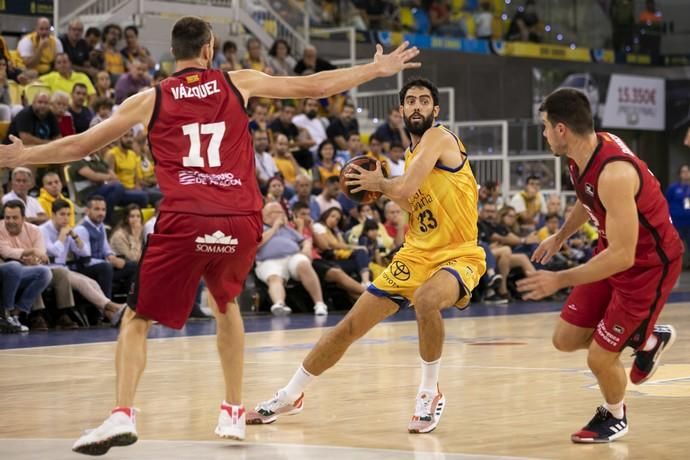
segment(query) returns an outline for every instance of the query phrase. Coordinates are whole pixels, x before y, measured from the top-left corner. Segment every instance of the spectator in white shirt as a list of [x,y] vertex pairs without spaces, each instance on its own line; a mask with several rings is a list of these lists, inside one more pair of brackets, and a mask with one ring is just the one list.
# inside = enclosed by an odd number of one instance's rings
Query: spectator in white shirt
[[269,179],[277,175],[279,171],[273,158],[269,151],[269,144],[268,133],[264,130],[258,129],[252,132],[256,167],[256,171],[257,177],[261,190],[265,191]]
[[339,181],[339,177],[335,176],[327,178],[323,191],[315,198],[319,206],[320,214],[331,208],[335,207],[342,210],[342,206],[337,199],[338,194],[340,190]]
[[28,191],[34,186],[33,174],[30,169],[23,167],[17,167],[12,171],[11,178],[11,191],[2,197],[3,204],[11,200],[19,200],[23,202],[25,206],[25,213],[26,221],[35,225],[39,225],[49,220],[47,215],[36,198],[29,196]]
[[315,144],[309,149],[315,157],[316,155],[318,147],[323,141],[327,139],[326,128],[327,121],[320,117],[318,117],[319,103],[316,99],[307,98],[303,100],[302,113],[292,118],[292,123],[299,128],[307,131]]

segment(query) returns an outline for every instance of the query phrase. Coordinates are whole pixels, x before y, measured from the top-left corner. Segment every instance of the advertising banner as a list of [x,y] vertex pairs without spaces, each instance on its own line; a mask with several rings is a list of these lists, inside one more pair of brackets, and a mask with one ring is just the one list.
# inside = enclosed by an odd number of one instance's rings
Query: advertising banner
[[617,74],[613,74],[610,79],[607,97],[602,119],[602,128],[614,128],[661,131],[665,129],[665,117],[666,113],[665,102],[665,82],[664,78],[643,77]]

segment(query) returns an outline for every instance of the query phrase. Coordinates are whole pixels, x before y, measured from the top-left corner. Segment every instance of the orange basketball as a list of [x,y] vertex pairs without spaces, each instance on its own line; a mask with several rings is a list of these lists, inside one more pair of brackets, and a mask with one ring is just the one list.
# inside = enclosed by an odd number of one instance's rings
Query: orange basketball
[[[381,196],[381,192],[376,192],[363,190],[356,193],[350,192],[350,187],[346,186],[347,179],[345,175],[352,172],[356,173],[357,171],[350,166],[354,164],[364,169],[372,171],[376,169],[377,161],[370,157],[363,155],[350,159],[343,167],[340,174],[340,189],[352,200],[362,204],[370,204],[376,201]],[[386,163],[382,163],[381,169],[384,177],[388,177],[387,167]]]

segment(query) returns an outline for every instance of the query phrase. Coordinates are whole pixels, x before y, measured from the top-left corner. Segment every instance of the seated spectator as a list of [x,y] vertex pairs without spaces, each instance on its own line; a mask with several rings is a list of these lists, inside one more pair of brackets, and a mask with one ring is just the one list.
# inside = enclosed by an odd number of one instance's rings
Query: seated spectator
[[398,144],[402,146],[404,151],[409,145],[410,141],[404,126],[403,118],[397,106],[390,109],[386,122],[381,125],[375,130],[374,135],[382,142],[384,151],[390,151],[393,144]]
[[339,209],[343,209],[340,203],[337,199],[340,192],[339,177],[331,176],[325,182],[323,190],[316,198],[316,202],[319,204],[320,216],[327,210],[334,207]]
[[291,50],[289,45],[286,40],[278,38],[274,42],[269,51],[269,56],[267,60],[267,65],[271,70],[271,74],[277,76],[289,76],[294,75],[294,68],[296,64],[295,60],[291,55]]
[[[112,86],[112,81],[110,75],[107,71],[102,70],[97,73],[95,89],[97,98],[104,98],[109,100],[114,101],[115,97],[115,91]],[[94,106],[93,111],[98,113],[98,109]]]
[[268,135],[266,131],[259,129],[252,131],[253,144],[257,178],[261,191],[265,193],[269,179],[277,175],[279,171],[273,157],[269,152],[269,146]]
[[270,69],[267,64],[262,52],[262,47],[260,41],[253,37],[252,37],[247,40],[246,45],[247,54],[242,61],[243,68],[256,70],[262,72],[270,73]]
[[63,48],[62,44],[51,32],[51,27],[50,20],[45,17],[39,17],[36,22],[36,27],[34,31],[24,36],[17,44],[17,50],[23,61],[27,69],[36,70],[40,75],[48,73],[52,67],[58,53],[63,53]]
[[[108,164],[110,170],[114,171],[120,183],[124,187],[125,191],[121,200],[118,204],[126,204],[133,203],[137,204],[141,207],[146,207],[149,201],[149,195],[146,191],[142,190],[140,156],[133,150],[134,144],[134,131],[130,129],[118,140],[117,144],[107,151],[105,159]],[[152,203],[161,197],[160,192],[157,192],[153,198]]]
[[38,145],[44,144],[60,137],[60,129],[56,118],[51,111],[50,106],[50,97],[48,93],[44,92],[40,92],[34,99],[31,105],[24,108],[13,118],[9,127],[8,135],[13,135],[21,139],[25,146]]
[[380,139],[375,135],[371,135],[369,139],[369,150],[364,154],[367,156],[376,160],[380,162],[382,168],[388,168],[388,158],[383,154],[382,147],[382,143]]
[[235,42],[231,41],[227,41],[223,43],[222,50],[223,55],[225,58],[225,62],[221,64],[219,68],[224,71],[229,71],[240,70],[243,68],[237,55],[237,46]]
[[551,212],[546,215],[544,221],[544,226],[540,228],[537,232],[537,236],[540,242],[543,241],[558,231],[560,227],[561,222],[560,214]]
[[340,177],[341,165],[335,161],[335,144],[330,140],[326,139],[318,146],[317,155],[317,162],[312,170],[313,174],[314,184],[319,191],[324,189],[326,181],[331,177]]
[[69,104],[69,95],[62,91],[55,91],[50,98],[50,108],[58,123],[60,134],[63,137],[75,134],[75,128],[71,114],[68,110]]
[[[10,332],[28,332],[29,328],[20,322],[19,315],[30,315],[33,306],[38,302],[42,306],[40,299],[41,294],[50,284],[52,277],[52,273],[47,267],[40,265],[32,266],[24,265],[16,261],[10,260],[4,261],[0,258],[0,306],[6,318],[0,319],[0,333],[4,330]],[[31,330],[47,330],[47,324],[41,314],[34,316]],[[34,254],[27,252],[27,257]],[[0,244],[0,255],[3,252]]]
[[547,214],[546,202],[540,190],[540,178],[533,175],[527,178],[524,189],[513,197],[510,202],[510,205],[518,215],[516,220],[524,231],[534,231],[539,220],[542,214]]
[[104,120],[109,118],[112,114],[113,100],[108,98],[99,97],[94,101],[93,105],[93,109],[94,115],[90,122],[89,127],[92,127]]
[[[315,145],[307,130],[298,128],[292,121],[295,111],[295,107],[289,103],[284,103],[281,109],[279,116],[270,123],[268,128],[270,136],[276,144],[279,133],[286,136],[288,141],[288,148],[295,159],[300,166],[308,170],[313,166],[314,157],[309,149]],[[286,182],[290,182],[286,177]]]
[[404,241],[405,235],[409,227],[407,221],[407,216],[399,205],[394,200],[388,200],[384,206],[384,221],[383,225],[387,233],[393,240],[395,249],[401,247]]
[[314,243],[323,258],[335,261],[346,273],[353,274],[357,274],[360,278],[363,286],[367,287],[371,284],[370,280],[371,276],[369,267],[370,259],[366,250],[357,245],[348,245],[338,227],[343,216],[342,211],[337,207],[332,207],[323,212],[318,222],[314,224],[313,228],[314,234]]
[[117,228],[113,233],[110,240],[110,245],[115,255],[124,259],[138,264],[142,255],[143,245],[143,215],[140,207],[135,204],[131,204],[126,207],[126,212]]
[[77,83],[72,87],[71,100],[69,108],[69,113],[71,114],[74,125],[75,131],[78,134],[87,130],[89,127],[94,114],[86,104],[87,102],[87,89],[85,85]]
[[298,203],[301,203],[308,207],[310,211],[310,216],[312,221],[316,221],[320,216],[320,207],[316,198],[312,193],[312,180],[306,174],[299,174],[295,181],[295,195],[287,202],[291,209]]
[[311,264],[310,256],[312,249],[311,241],[305,239],[298,232],[287,225],[287,217],[282,207],[276,203],[267,203],[263,210],[264,232],[257,252],[255,273],[259,279],[268,285],[270,295],[272,303],[271,312],[277,316],[283,316],[291,313],[291,308],[285,305],[285,292],[284,283],[291,278],[302,283],[314,302],[314,315],[327,315],[328,311],[323,299],[320,283],[318,277]]
[[556,193],[552,193],[547,197],[546,202],[546,213],[541,215],[538,223],[536,227],[537,229],[541,229],[546,223],[546,217],[551,214],[556,214],[560,218],[559,225],[563,223],[562,202],[560,194]]
[[136,59],[128,62],[128,72],[120,76],[115,86],[115,103],[120,104],[126,99],[132,95],[138,93],[141,89],[150,87],[151,82],[147,74],[148,68],[146,63],[140,59]]
[[283,209],[288,216],[289,214],[289,207],[287,199],[285,196],[285,191],[286,189],[282,177],[279,175],[270,178],[267,185],[267,192],[265,198],[265,202],[269,203],[274,202],[280,204]]
[[339,116],[331,120],[331,121],[326,131],[328,138],[334,141],[338,150],[349,150],[348,141],[349,135],[353,133],[359,133],[359,126],[355,114],[355,108],[353,104],[347,101],[343,106]]
[[498,224],[496,228],[501,237],[496,240],[503,244],[510,246],[514,251],[526,253],[529,257],[539,242],[539,240],[535,230],[528,232],[517,223],[517,213],[514,208],[505,205],[498,213]]
[[138,60],[145,65],[147,72],[155,68],[155,62],[152,58],[149,50],[144,47],[139,43],[138,36],[138,28],[132,24],[124,28],[124,35],[126,46],[121,49],[121,54],[128,63],[131,63]]
[[4,57],[0,56],[0,121],[5,122],[11,121],[12,115],[12,103],[8,81],[7,68],[7,61]]
[[317,49],[311,45],[304,46],[303,57],[297,63],[294,69],[295,75],[307,75],[317,73],[322,71],[333,70],[337,68],[334,65],[327,61],[322,59],[317,56]]
[[283,178],[285,184],[294,189],[295,180],[297,175],[300,171],[300,166],[293,155],[289,150],[288,138],[283,134],[279,134],[274,137],[273,148],[274,146],[274,153],[273,158],[277,168]]
[[[487,202],[480,207],[478,226],[478,240],[488,245],[492,257],[496,259],[496,268],[501,276],[501,280],[500,285],[497,290],[497,294],[501,298],[509,300],[510,296],[507,285],[508,276],[512,268],[518,268],[522,270],[525,276],[535,271],[535,269],[528,256],[524,253],[518,254],[513,253],[512,247],[504,242],[515,243],[514,238],[520,238],[515,235],[504,234],[505,230],[498,223],[498,219],[496,205],[491,202]],[[492,299],[497,302],[499,299]]]
[[148,198],[143,192],[135,190],[127,190],[119,180],[117,175],[106,161],[102,159],[99,153],[94,153],[81,160],[72,164],[70,168],[78,199],[82,203],[93,195],[98,195],[104,198],[107,205],[107,222],[112,223],[115,206],[135,203],[145,208]]
[[377,236],[376,247],[380,249],[387,254],[396,248],[394,240],[389,234],[385,226],[381,223],[378,215],[373,210],[372,205],[359,203],[357,207],[358,215],[357,219],[358,223],[349,230],[347,234],[347,241],[352,245],[366,246],[359,241],[361,236],[365,234],[365,225],[368,221],[376,223]]
[[112,81],[116,81],[121,75],[125,73],[125,61],[123,56],[117,46],[122,36],[122,29],[117,24],[109,24],[104,27],[103,32],[101,47],[104,64],[104,69],[110,76]]
[[56,172],[50,171],[43,175],[42,180],[42,187],[38,198],[38,202],[46,214],[48,218],[52,218],[52,206],[55,201],[60,200],[68,204],[69,210],[69,217],[68,224],[72,229],[76,224],[75,208],[73,202],[62,194],[62,183],[59,175]]
[[[52,206],[51,219],[39,227],[43,237],[48,257],[52,265],[67,268],[67,261],[70,251],[78,256],[84,256],[84,243],[74,231],[73,227],[69,224],[70,214],[70,204],[58,199]],[[114,326],[118,325],[125,306],[114,303],[106,297],[101,288],[96,281],[84,275],[68,269],[68,278],[70,285],[98,310]]]
[[467,35],[464,25],[461,22],[453,21],[449,2],[446,0],[432,0],[428,10],[431,27],[431,33],[435,35],[449,36],[463,38]]
[[69,56],[65,53],[60,53],[56,55],[55,64],[55,70],[41,76],[39,80],[49,86],[52,93],[59,91],[63,92],[69,95],[72,91],[75,84],[79,83],[86,87],[88,96],[95,96],[96,92],[87,73],[80,72],[73,70]]
[[0,60],[4,61],[6,68],[7,77],[13,80],[17,80],[19,75],[21,74],[21,68],[23,68],[23,61],[21,61],[21,57],[19,57],[19,62],[16,62],[11,54],[6,42],[4,38],[0,34]]
[[539,27],[540,21],[537,12],[535,0],[526,0],[524,7],[519,7],[511,20],[510,25],[505,37],[506,41],[529,41],[538,43],[542,41],[542,34]]
[[[42,234],[37,226],[27,222],[24,217],[24,204],[18,200],[10,200],[3,205],[4,224],[0,226],[0,256],[4,259],[11,259],[20,261],[23,265],[31,267],[38,266],[46,266],[50,264]],[[56,304],[60,314],[56,326],[63,329],[75,329],[79,327],[70,317],[70,311],[75,305],[67,268],[50,265],[47,269],[52,273],[50,284],[54,289]],[[31,324],[36,328],[42,329],[45,325],[45,317],[43,321],[34,319]],[[45,274],[40,275],[45,279]]]
[[298,129],[306,131],[314,144],[310,149],[311,153],[315,156],[319,145],[327,139],[326,129],[327,121],[318,116],[320,104],[317,99],[303,99],[302,108],[302,113],[293,117],[292,122]]
[[63,46],[64,51],[67,55],[75,71],[84,73],[92,78],[96,76],[98,70],[91,65],[90,58],[91,47],[83,37],[84,33],[84,24],[78,19],[72,19],[68,25],[67,33],[63,34],[59,38]]
[[291,207],[295,228],[304,238],[312,242],[312,265],[322,283],[334,283],[340,288],[346,291],[354,301],[364,292],[365,288],[341,269],[336,262],[322,258],[317,249],[313,247],[313,220],[311,216],[309,207],[304,202],[297,202]]
[[253,132],[257,130],[267,131],[268,127],[267,123],[268,105],[260,101],[253,105],[252,112],[249,124],[249,129]]
[[115,255],[108,242],[107,233],[103,222],[106,217],[106,202],[102,196],[95,195],[90,197],[87,203],[87,214],[74,231],[85,244],[82,252],[83,256],[76,261],[75,266],[76,270],[96,280],[107,297],[112,298],[113,284],[122,286],[124,291],[128,292],[136,274],[137,263],[126,260]]
[[501,195],[501,190],[500,185],[495,181],[489,181],[485,184],[481,185],[481,186],[478,192],[478,199],[480,206],[489,202],[495,204],[497,209],[503,208],[504,204],[503,199]]
[[405,149],[402,145],[397,143],[392,143],[390,149],[388,153],[388,157],[389,177],[393,178],[394,177],[402,176],[404,174],[405,166],[405,158],[404,160]]
[[37,199],[27,194],[33,188],[34,184],[33,174],[30,169],[23,167],[16,167],[11,174],[11,191],[4,195],[1,200],[3,204],[13,200],[20,200],[24,206],[22,210],[22,217],[31,224],[39,225],[48,220],[48,216],[44,211]]
[[139,178],[139,182],[141,186],[141,190],[148,195],[149,205],[153,205],[162,199],[162,193],[160,190],[154,168],[155,164],[146,136],[142,134],[139,140],[135,142],[134,149],[138,155],[138,170],[137,174]]
[[367,252],[372,263],[378,265],[382,271],[386,264],[384,261],[384,257],[389,251],[379,242],[380,228],[379,230],[380,223],[368,218],[362,223],[361,233],[357,241],[358,245],[366,249]]

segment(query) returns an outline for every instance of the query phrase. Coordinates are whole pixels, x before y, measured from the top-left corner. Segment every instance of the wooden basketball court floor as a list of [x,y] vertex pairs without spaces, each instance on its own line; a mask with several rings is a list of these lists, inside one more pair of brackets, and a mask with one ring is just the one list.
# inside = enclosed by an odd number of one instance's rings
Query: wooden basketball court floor
[[[690,458],[690,341],[687,333],[690,329],[690,295],[685,293],[665,308],[661,321],[673,323],[681,334],[652,381],[638,387],[630,385],[626,396],[631,432],[619,442],[603,445],[574,445],[568,436],[586,423],[602,400],[594,380],[586,367],[584,352],[566,354],[554,350],[549,340],[559,305],[529,304],[492,307],[473,305],[469,312],[451,312],[445,321],[446,335],[440,383],[448,401],[440,426],[432,434],[412,435],[406,432],[419,379],[416,326],[411,312],[401,312],[399,320],[381,323],[351,349],[337,366],[326,373],[307,391],[303,413],[265,426],[248,426],[246,442],[223,442],[212,434],[223,389],[213,335],[167,337],[149,340],[148,367],[137,394],[139,442],[131,447],[111,449],[106,459],[317,459],[321,460],[542,458],[559,459],[665,459]],[[23,342],[11,342],[15,348],[0,350],[0,459],[72,459],[83,458],[69,449],[82,430],[100,424],[114,401],[113,331],[106,342],[35,347]],[[282,319],[263,318],[269,331],[248,333],[244,393],[247,407],[267,398],[287,381],[306,353],[324,331],[310,316]],[[8,348],[8,336],[0,336],[0,348]],[[302,321],[313,327],[290,329]],[[327,324],[332,325],[340,318],[331,314]],[[12,340],[33,340],[41,334],[34,335]],[[632,359],[626,354],[623,362],[628,368]],[[78,331],[83,340],[89,331]]]

